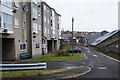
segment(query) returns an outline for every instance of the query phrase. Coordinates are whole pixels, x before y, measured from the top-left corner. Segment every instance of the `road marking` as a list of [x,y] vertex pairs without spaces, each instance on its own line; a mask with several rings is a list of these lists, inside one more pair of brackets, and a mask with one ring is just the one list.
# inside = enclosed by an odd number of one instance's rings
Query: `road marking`
[[90,50],[90,49],[86,47],[82,47],[85,48],[83,49]]
[[95,57],[99,57],[97,55],[93,55]]
[[83,59],[85,59],[89,58],[84,54],[85,58]]
[[107,67],[99,67],[99,69],[103,70],[107,69]]
[[91,51],[86,51],[89,52]]
[[[73,75],[69,76],[61,77],[63,79],[71,78],[75,78],[83,75],[86,74],[92,70],[90,69],[92,68],[88,67],[87,66],[88,70],[80,74]],[[84,66],[79,66],[82,67],[86,67]]]
[[81,62],[83,64],[87,64],[85,62]]
[[120,62],[120,61],[116,59],[106,55],[102,53],[98,53],[110,59],[114,60],[118,62]]

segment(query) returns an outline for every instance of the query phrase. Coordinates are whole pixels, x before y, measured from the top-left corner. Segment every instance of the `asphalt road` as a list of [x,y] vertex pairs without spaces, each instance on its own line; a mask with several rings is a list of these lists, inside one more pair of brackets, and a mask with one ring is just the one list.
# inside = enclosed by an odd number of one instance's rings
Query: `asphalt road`
[[100,54],[98,54],[100,53],[92,49],[90,49],[86,47],[81,47],[83,51],[81,52],[85,54],[86,54],[88,58],[87,59],[79,60],[64,62],[49,62],[47,63],[48,69],[57,69],[69,67],[74,67],[83,66],[87,66],[91,67],[91,71],[88,73],[84,75],[79,77],[80,78],[119,78],[120,76],[119,72],[120,73],[119,71],[118,73],[119,69],[118,69],[120,66],[120,62],[118,62],[109,58],[106,57]]
[[89,73],[82,76],[80,77],[83,78],[119,78],[120,76],[120,72],[119,74],[118,70],[119,72],[120,62],[118,62],[109,58],[106,57],[100,54],[98,54],[100,53],[96,51],[92,49],[93,50],[86,48],[81,48],[83,49],[83,53],[85,53],[88,57],[88,58],[84,60],[80,60],[86,63],[85,64],[86,66],[90,66],[92,70],[91,69],[91,73],[90,71]]

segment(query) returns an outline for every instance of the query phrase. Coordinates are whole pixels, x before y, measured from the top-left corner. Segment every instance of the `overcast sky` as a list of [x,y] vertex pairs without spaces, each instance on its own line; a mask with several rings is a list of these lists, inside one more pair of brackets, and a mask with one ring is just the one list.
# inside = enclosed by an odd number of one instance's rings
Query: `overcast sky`
[[43,0],[46,2],[52,7],[60,14],[61,14],[62,18],[61,16],[61,29],[64,28],[64,30],[71,30],[72,18],[73,15],[74,19],[74,30],[77,31],[99,31],[99,32],[104,30],[111,31],[118,29],[118,1],[120,0]]

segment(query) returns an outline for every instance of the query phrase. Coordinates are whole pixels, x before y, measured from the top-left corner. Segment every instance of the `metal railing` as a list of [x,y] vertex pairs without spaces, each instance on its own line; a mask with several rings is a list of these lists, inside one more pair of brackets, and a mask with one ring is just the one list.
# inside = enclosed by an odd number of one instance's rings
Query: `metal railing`
[[43,70],[47,68],[46,63],[34,63],[30,64],[0,64],[0,71],[13,71],[26,70]]

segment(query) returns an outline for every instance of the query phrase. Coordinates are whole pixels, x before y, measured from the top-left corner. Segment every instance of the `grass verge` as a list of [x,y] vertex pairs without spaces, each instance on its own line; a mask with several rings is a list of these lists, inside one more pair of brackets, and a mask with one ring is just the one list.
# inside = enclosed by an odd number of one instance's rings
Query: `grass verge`
[[41,72],[42,73],[38,72],[38,70],[33,70],[19,71],[12,71],[0,72],[1,73],[3,78],[9,78],[22,77],[27,77],[31,76],[29,77],[34,76],[38,76],[39,74],[40,73],[42,75],[54,74],[57,73],[67,71],[73,69],[71,68],[72,69],[66,68],[65,69],[61,69],[51,70],[41,70]]
[[43,70],[42,69],[41,74],[40,76],[37,70],[35,71],[15,71],[9,72],[11,71],[7,72],[2,72],[2,77],[3,79],[16,80],[31,79],[38,79],[43,80],[44,79],[45,80],[50,79],[55,80],[53,79],[64,77],[76,75],[81,74],[87,71],[89,71],[89,69],[90,68],[86,67],[82,66],[84,67],[72,68],[59,69],[53,70]]
[[37,62],[46,61],[44,62],[51,61],[67,61],[72,60],[81,59],[85,58],[84,54],[79,53],[81,54],[75,53],[74,53],[73,57],[72,55],[68,56],[56,56],[56,54],[49,54],[44,56],[36,57],[32,59],[33,62]]

